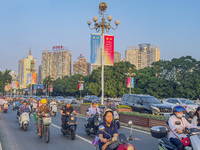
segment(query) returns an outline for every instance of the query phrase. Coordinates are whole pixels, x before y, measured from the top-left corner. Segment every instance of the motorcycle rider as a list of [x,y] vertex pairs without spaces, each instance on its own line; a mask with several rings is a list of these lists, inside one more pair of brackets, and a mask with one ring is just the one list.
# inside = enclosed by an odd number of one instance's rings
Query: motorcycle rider
[[20,115],[20,121],[21,119],[21,114],[25,111],[29,111],[30,113],[30,110],[28,106],[27,105],[27,101],[25,99],[23,102],[23,106],[22,104],[19,109]]
[[[102,147],[110,138],[109,134],[110,136],[111,134],[112,140],[113,141],[117,140],[118,134],[118,130],[117,126],[113,121],[113,113],[112,109],[108,108],[104,111],[103,118],[103,122],[99,124],[99,126],[102,125],[105,127],[105,132],[101,131],[98,131],[99,137],[99,139],[98,144],[100,149],[102,149]],[[109,145],[108,145],[105,150],[112,150],[109,147]],[[115,150],[118,148],[116,147],[114,150]]]
[[69,116],[72,112],[73,113],[77,115],[78,117],[78,113],[76,113],[76,112],[71,106],[71,104],[69,100],[68,102],[67,100],[66,105],[65,107],[64,105],[60,112],[62,116],[61,119],[62,123],[62,127],[65,131],[66,129],[66,120]]
[[[184,116],[184,112],[187,110],[182,106],[175,106],[173,109],[173,114],[169,119],[168,123],[170,128],[169,138],[172,144],[176,146],[177,148],[177,150],[184,150],[184,144],[180,141],[183,139],[187,137],[183,132],[186,127],[190,129],[191,128],[197,128],[197,126],[195,126],[189,123],[188,122],[183,116]],[[180,125],[174,123],[179,122],[180,122]],[[200,129],[199,127],[198,129]]]
[[53,106],[53,105],[57,105],[56,101],[54,99],[50,104],[50,105],[51,111]]
[[[17,104],[20,109],[21,104],[22,106],[23,104],[23,100],[22,98],[18,104]],[[17,113],[17,117],[21,116],[20,115],[20,112],[18,108]]]
[[42,122],[42,117],[44,116],[41,116],[45,113],[51,113],[52,117],[54,115],[51,111],[49,107],[47,106],[46,105],[47,102],[46,99],[42,99],[41,102],[42,105],[38,108],[38,113],[37,111],[38,115],[38,132],[39,130],[38,136],[41,136]]
[[190,123],[196,126],[200,127],[200,105],[196,110],[195,114],[192,120],[192,123]]
[[2,97],[0,100],[0,118],[1,116],[1,111],[5,101]]

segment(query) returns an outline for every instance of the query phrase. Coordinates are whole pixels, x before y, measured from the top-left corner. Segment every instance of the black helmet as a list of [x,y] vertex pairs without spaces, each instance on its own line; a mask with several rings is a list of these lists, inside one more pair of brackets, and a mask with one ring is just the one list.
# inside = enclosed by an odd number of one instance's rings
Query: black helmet
[[97,103],[97,101],[95,100],[93,100],[92,103],[93,104]]
[[175,106],[173,109],[173,113],[177,112],[186,111],[186,109],[182,106]]
[[107,102],[111,100],[109,99],[107,99]]
[[24,99],[23,103],[27,103],[26,99],[25,101]]

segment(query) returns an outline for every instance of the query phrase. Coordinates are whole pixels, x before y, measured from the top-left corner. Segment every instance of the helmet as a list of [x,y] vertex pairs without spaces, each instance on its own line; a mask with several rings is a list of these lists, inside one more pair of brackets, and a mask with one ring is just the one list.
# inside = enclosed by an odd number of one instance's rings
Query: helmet
[[176,112],[186,111],[186,109],[182,106],[175,106],[173,109],[173,113]]
[[42,104],[46,104],[47,103],[46,99],[42,99],[41,102]]
[[109,99],[107,99],[107,102],[111,100]]
[[103,115],[103,119],[105,122],[105,116],[106,116],[108,112],[111,112],[114,117],[113,110],[109,108],[108,108],[104,111]]
[[93,104],[97,103],[97,101],[95,100],[93,100],[92,103]]
[[5,97],[2,98],[5,100]]
[[27,103],[26,99],[25,101],[24,99],[23,103]]

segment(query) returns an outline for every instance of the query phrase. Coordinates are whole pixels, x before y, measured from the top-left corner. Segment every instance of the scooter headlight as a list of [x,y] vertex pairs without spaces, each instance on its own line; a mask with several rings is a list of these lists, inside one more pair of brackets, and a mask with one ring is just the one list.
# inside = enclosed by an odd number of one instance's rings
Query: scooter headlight
[[75,118],[73,117],[71,117],[72,122]]
[[135,148],[131,145],[130,144],[127,148],[127,150],[135,150]]
[[101,118],[99,116],[98,121],[101,121]]

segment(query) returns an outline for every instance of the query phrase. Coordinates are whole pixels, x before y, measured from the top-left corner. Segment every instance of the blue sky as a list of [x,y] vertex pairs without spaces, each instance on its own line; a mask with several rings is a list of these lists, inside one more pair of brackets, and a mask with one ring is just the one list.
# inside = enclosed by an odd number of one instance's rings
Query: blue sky
[[[87,20],[92,20],[92,16],[98,16],[100,19],[98,12],[98,4],[103,1],[97,0],[0,0],[0,71],[3,71],[7,68],[17,72],[18,68],[18,60],[27,57],[30,46],[31,46],[33,56],[38,59],[37,65],[41,64],[41,53],[47,46],[49,50],[55,45],[62,45],[70,50],[72,54],[72,60],[75,62],[81,53],[89,62],[90,54],[90,33],[95,32],[90,30],[87,25]],[[200,50],[199,46],[200,42],[200,0],[103,0],[108,4],[107,14],[113,16],[112,26],[115,26],[114,21],[119,18],[120,24],[117,30],[111,30],[109,34],[115,35],[115,51],[120,52],[123,59],[125,56],[125,51],[128,46],[138,46],[138,44],[145,43],[155,44],[160,47],[162,60],[169,60],[183,56],[190,55],[200,61]]]

